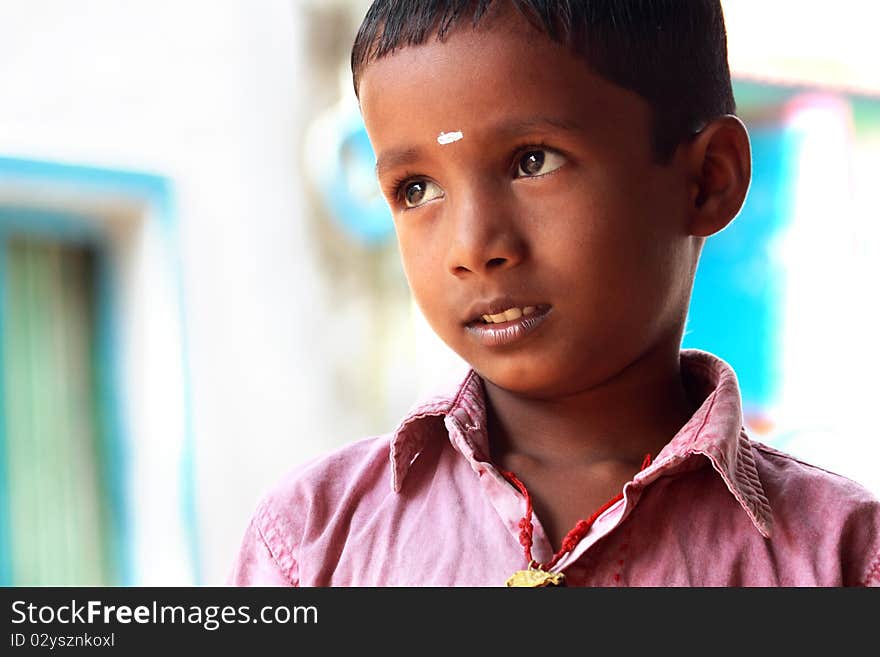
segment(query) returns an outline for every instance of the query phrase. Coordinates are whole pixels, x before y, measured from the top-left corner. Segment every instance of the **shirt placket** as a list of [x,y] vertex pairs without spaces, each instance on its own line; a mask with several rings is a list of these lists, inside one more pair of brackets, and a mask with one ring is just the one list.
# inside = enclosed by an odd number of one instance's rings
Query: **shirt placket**
[[550,572],[561,572],[579,560],[593,545],[616,529],[629,514],[637,502],[640,491],[629,482],[624,486],[623,498],[609,508],[597,518],[590,529],[572,551],[563,556]]
[[[493,464],[478,458],[474,437],[484,430],[480,425],[472,421],[466,411],[458,409],[444,419],[453,446],[463,455],[479,478],[480,486],[515,541],[518,545],[520,541],[520,521],[526,514],[526,498],[510,484]],[[533,537],[532,554],[537,561],[546,561],[552,557],[553,551],[546,533],[537,518],[533,517]],[[527,566],[524,555],[522,564],[512,564],[511,571]]]

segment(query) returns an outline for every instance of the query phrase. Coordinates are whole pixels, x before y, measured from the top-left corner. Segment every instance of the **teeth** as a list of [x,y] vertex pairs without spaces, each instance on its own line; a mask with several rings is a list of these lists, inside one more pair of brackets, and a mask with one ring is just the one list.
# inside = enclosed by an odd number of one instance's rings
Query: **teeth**
[[528,306],[522,309],[516,307],[508,309],[501,313],[491,315],[487,314],[482,315],[483,321],[487,323],[498,323],[515,320],[525,315],[529,315],[536,311],[536,307],[532,306]]

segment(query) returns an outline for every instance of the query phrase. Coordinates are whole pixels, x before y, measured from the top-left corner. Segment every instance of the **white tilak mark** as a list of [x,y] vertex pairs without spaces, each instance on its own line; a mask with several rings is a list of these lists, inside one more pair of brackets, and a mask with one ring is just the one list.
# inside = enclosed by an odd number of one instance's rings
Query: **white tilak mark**
[[442,145],[449,144],[457,141],[462,139],[463,135],[461,131],[447,133],[442,131],[437,138],[437,142]]

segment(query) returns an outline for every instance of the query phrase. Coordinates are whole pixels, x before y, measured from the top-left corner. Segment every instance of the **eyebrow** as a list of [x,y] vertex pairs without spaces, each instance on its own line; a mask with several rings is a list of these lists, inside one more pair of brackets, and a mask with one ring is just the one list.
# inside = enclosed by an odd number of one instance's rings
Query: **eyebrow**
[[421,150],[418,148],[403,148],[399,149],[392,149],[382,154],[377,160],[375,169],[377,176],[381,176],[384,171],[413,163],[421,157]]
[[[499,124],[490,129],[491,134],[508,137],[530,132],[549,129],[560,130],[567,132],[577,132],[583,129],[581,125],[566,119],[542,116],[511,121]],[[390,169],[411,164],[419,160],[422,155],[422,149],[414,147],[387,150],[377,160],[375,169],[377,176],[381,177],[382,173]]]
[[506,134],[518,134],[537,130],[550,128],[570,132],[582,130],[582,127],[573,121],[560,118],[542,116],[513,121],[496,126],[495,131]]

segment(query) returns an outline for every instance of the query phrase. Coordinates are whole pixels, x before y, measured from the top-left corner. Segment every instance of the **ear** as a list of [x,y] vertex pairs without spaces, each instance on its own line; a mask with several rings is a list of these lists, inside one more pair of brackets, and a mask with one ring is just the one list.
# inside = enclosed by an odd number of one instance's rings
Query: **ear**
[[696,237],[706,237],[722,230],[735,218],[744,203],[751,179],[751,151],[747,130],[739,118],[732,115],[726,115],[716,119],[704,127],[688,145],[689,211],[688,233]]

